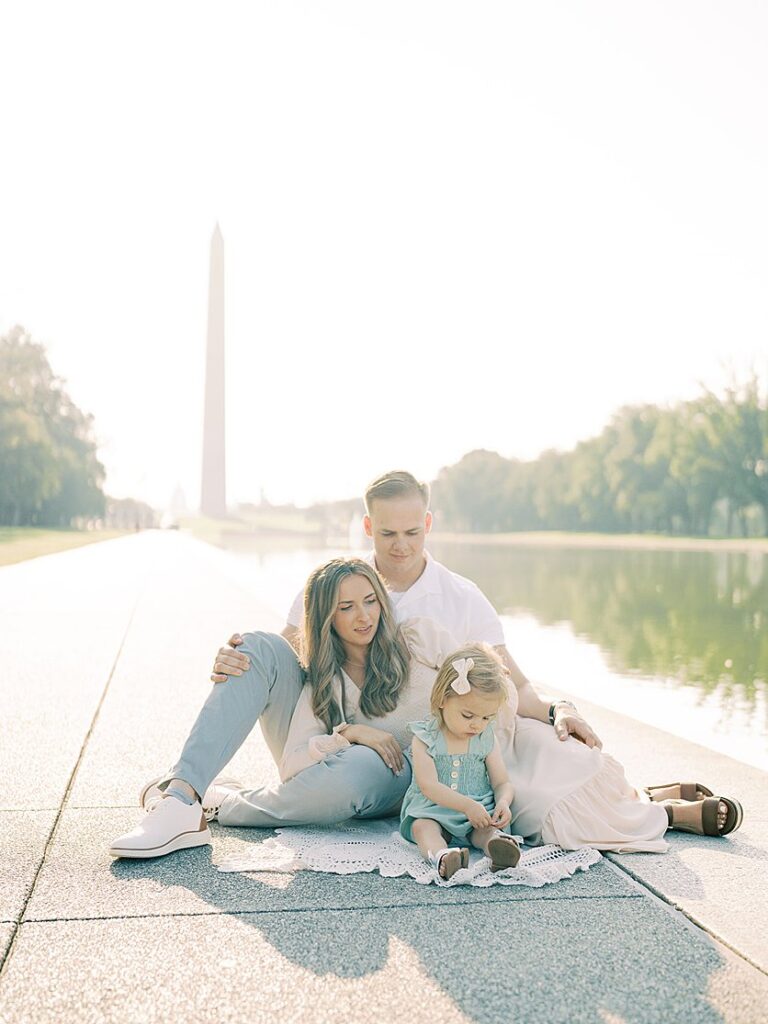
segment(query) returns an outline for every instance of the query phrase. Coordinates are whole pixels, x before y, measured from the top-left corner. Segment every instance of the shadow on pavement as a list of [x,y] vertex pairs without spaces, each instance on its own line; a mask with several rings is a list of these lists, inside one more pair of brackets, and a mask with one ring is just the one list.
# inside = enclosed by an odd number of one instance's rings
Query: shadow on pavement
[[[381,880],[381,884],[392,887],[392,904],[383,907],[359,906],[333,907],[332,899],[321,906],[293,909],[276,895],[275,905],[258,912],[232,910],[243,898],[245,885],[269,888],[253,876],[222,875],[210,863],[211,849],[190,851],[158,861],[114,862],[111,873],[117,878],[151,878],[156,884],[186,889],[210,905],[214,914],[236,914],[239,923],[248,925],[287,961],[321,978],[359,979],[391,969],[397,978],[391,959],[408,949],[425,991],[402,992],[405,1016],[417,1009],[428,1019],[430,993],[448,997],[475,1024],[500,1024],[518,1017],[527,1023],[561,1021],[648,1024],[689,1019],[708,1024],[725,1020],[709,996],[725,961],[714,945],[701,933],[654,900],[635,894],[574,899],[568,880],[557,884],[555,898],[477,899],[456,889],[417,894],[419,902],[398,904],[398,880]],[[357,876],[335,877],[348,902],[352,890],[342,884]]]

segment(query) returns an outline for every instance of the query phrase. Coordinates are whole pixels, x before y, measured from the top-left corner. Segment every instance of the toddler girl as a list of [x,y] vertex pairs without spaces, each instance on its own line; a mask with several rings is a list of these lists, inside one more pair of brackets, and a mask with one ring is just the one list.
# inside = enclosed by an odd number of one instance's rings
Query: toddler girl
[[445,846],[450,837],[465,839],[490,856],[492,872],[517,865],[521,853],[515,840],[508,834],[513,791],[491,723],[507,698],[505,667],[491,647],[481,643],[468,645],[450,655],[439,671],[431,693],[431,717],[409,725],[412,733],[413,779],[402,804],[400,832],[406,839],[417,844],[422,855],[433,864],[442,878],[449,879],[458,869],[468,866],[469,849]]

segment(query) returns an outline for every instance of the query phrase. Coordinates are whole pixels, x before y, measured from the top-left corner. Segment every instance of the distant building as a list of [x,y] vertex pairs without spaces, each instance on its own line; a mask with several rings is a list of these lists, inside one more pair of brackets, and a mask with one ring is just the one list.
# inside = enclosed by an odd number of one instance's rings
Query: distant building
[[224,245],[222,235],[218,223],[211,239],[209,299],[204,418],[201,496],[200,506],[202,514],[216,518],[223,518],[226,514],[225,444],[225,345],[224,322]]
[[185,493],[180,483],[177,482],[170,499],[167,510],[168,514],[171,519],[176,520],[188,514],[189,510]]

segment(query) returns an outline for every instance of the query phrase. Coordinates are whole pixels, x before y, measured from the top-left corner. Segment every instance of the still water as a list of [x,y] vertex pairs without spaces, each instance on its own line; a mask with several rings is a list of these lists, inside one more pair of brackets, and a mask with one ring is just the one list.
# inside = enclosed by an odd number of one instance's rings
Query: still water
[[558,687],[768,770],[768,555],[752,553],[487,546],[431,545],[435,555],[456,571],[475,580],[501,613],[510,650],[530,677],[553,693]]
[[[768,556],[761,553],[701,552],[457,545],[434,540],[429,548],[445,565],[477,582],[501,614],[510,651],[541,691],[555,695],[564,692],[598,703],[768,770]],[[260,597],[283,613],[311,568],[339,551],[256,552],[239,549],[235,557],[245,575],[259,580]]]

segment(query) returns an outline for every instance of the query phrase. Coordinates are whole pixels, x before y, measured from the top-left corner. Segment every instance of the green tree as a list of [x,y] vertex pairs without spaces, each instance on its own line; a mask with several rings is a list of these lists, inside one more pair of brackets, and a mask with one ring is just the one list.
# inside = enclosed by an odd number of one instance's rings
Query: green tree
[[606,454],[605,466],[606,478],[613,500],[615,513],[621,528],[642,532],[658,529],[658,507],[654,493],[654,485],[658,483],[658,474],[653,473],[646,458],[646,453],[655,432],[659,416],[659,408],[648,405],[636,407],[625,407],[616,414],[610,427],[614,439]]
[[653,434],[644,453],[644,458],[653,492],[652,500],[655,506],[656,530],[671,534],[691,532],[691,517],[688,491],[683,480],[675,476],[673,469],[685,431],[681,414],[685,406],[659,411]]
[[741,386],[731,385],[722,397],[707,391],[698,399],[666,408],[649,405],[622,407],[599,436],[580,443],[570,452],[547,451],[531,463],[505,459],[497,453],[481,450],[469,453],[455,465],[442,469],[435,485],[435,497],[448,525],[460,530],[491,532],[504,530],[555,529],[676,533],[709,535],[714,515],[726,511],[726,532],[732,535],[735,519],[744,535],[759,521],[768,536],[768,405],[754,376]]
[[543,529],[558,530],[578,529],[580,524],[578,511],[568,497],[570,478],[569,455],[555,450],[547,450],[536,461],[531,483],[533,504]]
[[507,514],[506,495],[511,466],[510,462],[495,452],[480,449],[468,453],[456,465],[441,470],[434,487],[434,503],[449,524],[458,529],[481,532],[496,532],[504,528]]
[[502,500],[506,511],[503,529],[510,531],[519,531],[540,529],[542,524],[534,503],[533,486],[537,463],[509,460],[509,472]]
[[103,482],[104,469],[96,457],[96,446],[92,436],[92,418],[78,409],[65,390],[63,382],[53,374],[42,345],[33,342],[20,326],[0,338],[0,522],[12,525],[69,525],[74,517],[102,515],[104,508]]
[[614,442],[614,430],[609,427],[600,436],[577,444],[569,459],[569,485],[566,497],[568,503],[578,516],[579,529],[614,531],[620,527],[606,473],[606,458]]
[[764,531],[768,536],[768,405],[761,399],[758,378],[754,375],[742,386],[730,385],[722,399],[708,391],[700,402],[710,424],[709,434],[713,462],[720,480],[721,492],[738,516],[753,504],[759,505],[763,511]]

